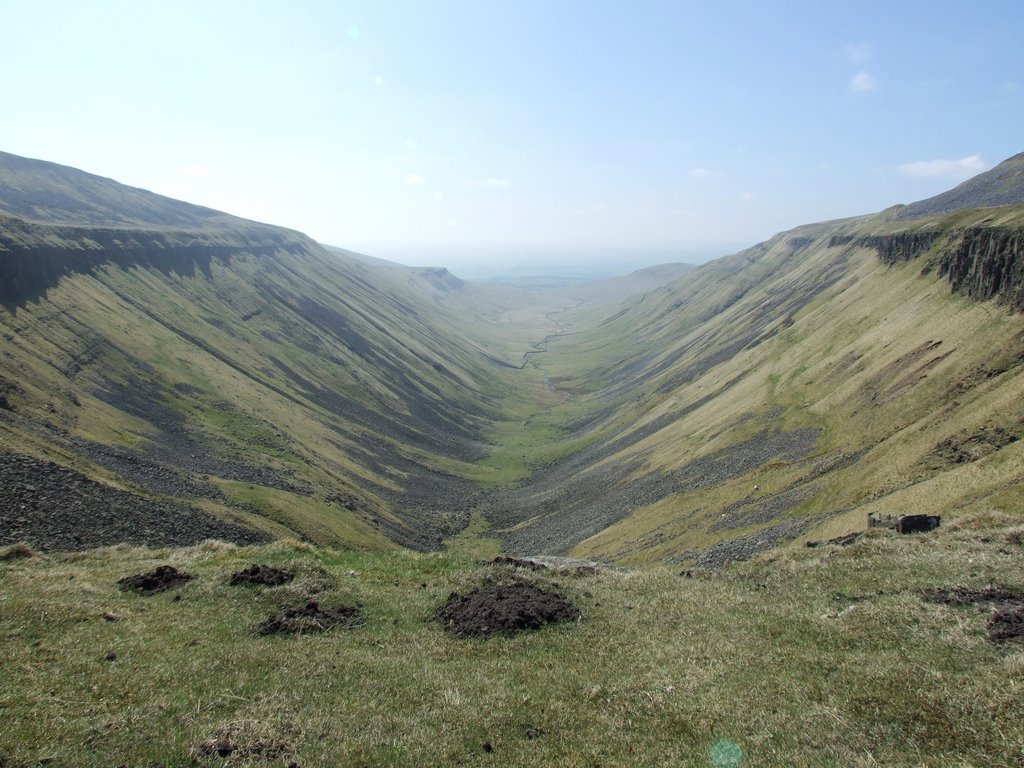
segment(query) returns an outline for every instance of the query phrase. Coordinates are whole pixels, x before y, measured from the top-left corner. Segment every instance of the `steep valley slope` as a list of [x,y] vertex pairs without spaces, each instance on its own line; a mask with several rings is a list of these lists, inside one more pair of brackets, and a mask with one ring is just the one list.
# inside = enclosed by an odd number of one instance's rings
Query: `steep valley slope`
[[573,397],[550,417],[586,446],[537,474],[530,485],[489,513],[509,548],[528,552],[539,548],[623,562],[671,561],[716,566],[795,539],[821,539],[865,529],[868,513],[958,515],[970,510],[1019,509],[1019,485],[1024,477],[1022,379],[1024,324],[1022,317],[1024,208],[1008,206],[907,220],[895,208],[880,215],[799,227],[637,298],[611,318],[578,320],[582,333],[560,340],[548,366],[553,385]]
[[[488,472],[473,463],[487,453],[483,427],[517,392],[524,338],[543,331],[507,318],[537,300],[512,288],[465,285],[444,270],[381,269],[324,249],[299,233],[241,220],[130,188],[71,169],[5,155],[0,197],[0,326],[0,442],[15,455],[35,457],[28,480],[7,484],[3,540],[27,539],[40,546],[65,546],[69,533],[52,529],[60,520],[60,482],[43,489],[56,466],[74,468],[83,477],[132,492],[135,504],[111,510],[109,516],[139,516],[136,542],[182,543],[216,533],[216,520],[244,526],[252,537],[296,535],[323,543],[379,548],[398,543],[416,548],[437,548],[443,535],[464,527],[476,483],[466,477]],[[111,543],[109,525],[90,530],[85,513],[76,517],[81,545]],[[186,538],[146,532],[173,507]],[[533,313],[546,323],[542,305]]]
[[[801,227],[650,289],[650,274],[604,286],[544,291],[463,282],[443,269],[411,269],[320,246],[299,233],[227,216],[51,164],[0,154],[0,446],[6,451],[0,544],[23,539],[43,548],[74,548],[114,542],[189,543],[211,537],[245,541],[289,535],[349,547],[434,549],[461,537],[493,551],[567,554],[634,564],[662,561],[716,566],[793,540],[830,537],[864,528],[868,512],[957,515],[991,508],[1019,512],[1024,346],[1024,207],[966,208],[948,202]],[[986,205],[986,185],[999,188],[998,202],[1024,203],[1013,181],[1021,156],[973,180],[957,200]]]
[[[489,500],[487,515],[506,548],[523,553],[544,550],[630,563],[665,561],[715,566],[791,541],[828,538],[865,529],[868,513],[958,515],[970,510],[1018,509],[1022,423],[1020,366],[1024,358],[1022,239],[1024,212],[1018,205],[950,211],[950,200],[986,201],[991,185],[1002,201],[1024,201],[1021,185],[1009,189],[1024,162],[1021,155],[935,199],[875,215],[799,227],[630,300],[617,313],[584,305],[559,316],[579,332],[556,339],[545,365],[552,385],[566,400],[520,430],[560,435],[567,449],[561,453],[546,445],[528,484]],[[907,210],[940,210],[939,214],[907,216]]]

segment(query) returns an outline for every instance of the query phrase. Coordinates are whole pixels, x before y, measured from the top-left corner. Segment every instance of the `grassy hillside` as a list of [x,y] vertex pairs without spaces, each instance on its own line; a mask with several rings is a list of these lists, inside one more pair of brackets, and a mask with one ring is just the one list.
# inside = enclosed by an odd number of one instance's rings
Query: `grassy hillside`
[[[90,472],[108,471],[128,483],[138,480],[122,471],[126,456],[152,462],[191,483],[197,473],[290,493],[299,508],[340,498],[339,520],[363,513],[364,522],[381,521],[393,505],[385,497],[403,495],[403,478],[448,472],[487,453],[479,438],[484,422],[510,394],[526,342],[500,316],[517,305],[490,300],[494,320],[475,323],[476,337],[470,341],[458,325],[469,310],[455,301],[439,312],[445,290],[418,273],[378,276],[362,265],[325,254],[313,243],[299,240],[255,254],[243,247],[221,258],[209,258],[206,247],[187,247],[170,263],[105,263],[61,279],[35,300],[0,311],[6,409],[0,428],[8,448],[68,459]],[[453,524],[440,513],[434,521],[425,513],[416,530],[403,533],[401,520],[386,535],[416,545],[416,537]],[[315,540],[344,541],[345,521],[314,533],[292,516],[280,523]],[[200,493],[199,497],[221,506],[227,499],[268,512],[267,505],[220,483],[220,493]],[[186,261],[191,252],[208,259],[198,267]],[[487,297],[467,296],[466,306],[488,303]]]
[[991,506],[1020,513],[1016,487],[1024,475],[1021,451],[1024,321],[1016,311],[1020,276],[1012,255],[1024,223],[1024,209],[1008,207],[904,221],[887,214],[802,227],[692,273],[682,280],[633,299],[613,315],[586,307],[560,314],[560,321],[580,332],[555,339],[543,361],[553,387],[564,394],[552,411],[511,430],[507,441],[539,457],[530,483],[487,513],[509,548],[529,553],[545,543],[553,550],[635,564],[657,561],[719,563],[795,539],[829,537],[864,528],[868,512],[957,515]]
[[[344,254],[331,254],[298,233],[229,217],[48,163],[4,156],[0,169],[0,208],[20,215],[0,215],[0,356],[0,446],[15,455],[43,459],[42,482],[54,485],[54,467],[71,467],[96,481],[137,494],[139,520],[175,512],[189,530],[193,521],[230,520],[270,535],[296,534],[317,542],[386,549],[395,541],[417,548],[433,547],[468,523],[474,481],[493,471],[474,463],[490,451],[484,437],[494,416],[526,390],[543,386],[533,370],[522,370],[523,353],[552,327],[545,315],[554,306],[508,287],[465,285],[440,271],[368,265]],[[46,535],[30,536],[34,526],[56,519],[56,512],[41,494],[30,493],[28,513],[15,484],[3,493],[4,541],[25,537],[47,547]],[[102,529],[83,540],[104,541]],[[81,496],[92,505],[98,490]]]
[[986,207],[1024,204],[1024,153],[1020,153],[999,164],[989,171],[967,180],[953,189],[922,201],[903,206],[898,211],[898,217],[905,219],[913,219],[970,209]]
[[55,163],[0,152],[0,211],[13,217],[37,223],[123,227],[143,226],[176,229],[226,228],[253,223],[207,208],[167,198],[142,189],[128,187],[113,180]]
[[[190,207],[136,190],[123,189],[126,224],[117,222],[117,183],[43,163],[34,194],[23,163],[11,161],[1,177],[22,214],[25,200],[61,197],[48,220],[7,216],[0,221],[0,267],[6,292],[0,318],[0,443],[34,476],[9,484],[3,507],[7,542],[27,537],[35,521],[51,519],[56,472],[49,463],[25,464],[26,456],[82,472],[79,499],[88,508],[107,486],[135,494],[134,511],[155,544],[187,543],[154,533],[168,514],[181,515],[192,542],[217,534],[222,524],[250,526],[252,539],[294,534],[316,543],[374,549],[448,547],[470,552],[568,553],[628,564],[687,563],[716,566],[786,543],[861,530],[869,513],[919,512],[953,517],[990,508],[1019,513],[1015,489],[1023,474],[1020,362],[1024,361],[1023,209],[1014,206],[904,218],[905,209],[801,227],[696,270],[670,264],[605,283],[544,291],[464,282],[442,268],[410,268],[318,245],[297,233]],[[1007,186],[1002,165],[971,189]]]
[[[280,766],[453,765],[678,766],[1017,766],[1024,755],[1023,665],[1019,641],[992,640],[1000,628],[986,590],[993,584],[1022,603],[1020,518],[990,513],[969,516],[932,534],[906,537],[876,531],[850,546],[784,551],[715,572],[654,568],[638,571],[532,571],[438,555],[357,553],[284,541],[253,549],[210,544],[175,551],[119,548],[0,561],[0,633],[5,648],[0,688],[0,758],[6,766],[217,765]],[[583,613],[578,621],[527,633],[483,639],[452,635],[430,616],[449,594],[515,578],[559,590]],[[260,636],[255,628],[269,616],[312,597],[324,606],[359,605],[365,624],[313,634]],[[168,562],[195,577],[179,589],[146,596],[118,590],[117,580]],[[275,587],[231,586],[229,576],[257,562],[294,571],[295,581]]]

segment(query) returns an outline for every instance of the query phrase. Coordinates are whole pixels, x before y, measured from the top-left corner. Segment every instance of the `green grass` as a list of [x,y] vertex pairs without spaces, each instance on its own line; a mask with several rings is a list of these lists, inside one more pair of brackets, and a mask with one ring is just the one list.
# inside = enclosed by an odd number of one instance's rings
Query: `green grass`
[[475,513],[471,518],[470,524],[457,535],[444,541],[447,552],[453,555],[480,560],[490,560],[502,553],[502,544],[500,540],[487,535],[492,526],[481,513]]
[[[0,562],[0,629],[4,650],[0,695],[0,754],[6,766],[196,765],[326,765],[809,766],[840,765],[1017,766],[1024,755],[1024,646],[996,647],[985,638],[985,610],[924,604],[918,591],[939,586],[1007,583],[1021,587],[1020,518],[990,513],[926,536],[873,535],[847,548],[781,552],[725,571],[684,578],[670,568],[582,577],[530,573],[529,578],[562,590],[582,608],[582,622],[518,636],[478,640],[451,637],[428,617],[450,592],[469,589],[494,571],[458,555],[364,554],[285,542],[249,550],[209,544],[186,550],[111,549]],[[360,628],[298,637],[258,637],[252,627],[266,616],[322,587],[321,603],[362,603],[368,622]],[[116,579],[169,561],[198,577],[178,592],[142,597],[117,591]],[[300,574],[291,585],[261,590],[227,586],[228,574],[255,561],[291,567]],[[205,760],[193,752],[202,741],[232,727],[240,744],[263,745],[244,760]],[[742,762],[714,762],[712,755],[743,754]]]
[[307,540],[321,544],[346,546],[360,549],[387,550],[397,546],[357,514],[337,505],[328,504],[314,498],[251,483],[215,479],[215,483],[231,498],[250,507],[261,516],[303,536]]

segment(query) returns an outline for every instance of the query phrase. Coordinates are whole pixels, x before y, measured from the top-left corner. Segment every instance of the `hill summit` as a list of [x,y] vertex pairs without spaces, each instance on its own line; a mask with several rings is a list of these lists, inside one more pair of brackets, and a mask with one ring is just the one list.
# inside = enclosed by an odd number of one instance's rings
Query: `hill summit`
[[993,168],[965,181],[953,189],[930,198],[906,206],[899,210],[898,217],[902,219],[920,218],[963,210],[988,207],[1024,204],[1024,153],[1019,153],[1003,161]]

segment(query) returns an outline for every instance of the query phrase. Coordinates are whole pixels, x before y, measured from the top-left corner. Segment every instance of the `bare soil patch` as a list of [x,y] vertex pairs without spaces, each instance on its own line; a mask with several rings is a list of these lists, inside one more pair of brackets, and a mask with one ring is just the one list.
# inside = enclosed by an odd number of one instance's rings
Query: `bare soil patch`
[[947,605],[964,606],[991,605],[994,609],[987,622],[988,635],[990,642],[999,643],[1024,638],[1024,589],[999,586],[989,586],[979,589],[973,589],[961,586],[945,589],[936,589],[923,592],[921,596],[923,600]]
[[1024,603],[1005,605],[995,610],[988,622],[989,639],[993,642],[999,643],[1017,639],[1024,639]]
[[956,586],[949,588],[941,588],[924,591],[921,596],[924,601],[941,604],[966,606],[971,605],[1007,603],[1019,603],[1024,604],[1024,590],[999,586],[990,586],[978,589],[974,589],[963,586]]
[[326,631],[335,627],[351,628],[364,624],[365,619],[359,606],[341,605],[335,608],[321,608],[317,601],[310,600],[304,606],[286,609],[280,614],[273,615],[257,626],[256,630],[259,635],[286,634],[303,634]]
[[193,579],[192,575],[179,571],[171,565],[162,565],[149,572],[130,576],[120,579],[117,583],[123,591],[132,591],[142,594],[146,594],[170,590],[176,588]]
[[546,590],[530,582],[518,578],[475,589],[464,595],[452,592],[447,601],[436,610],[435,616],[447,630],[461,636],[488,637],[499,634],[510,634],[522,631],[537,630],[549,624],[576,621],[582,614],[567,598],[558,592]]
[[923,460],[932,467],[940,469],[955,465],[976,461],[1017,441],[1020,437],[1016,433],[1000,426],[984,426],[972,433],[964,432],[941,441]]
[[292,581],[294,577],[294,572],[261,564],[254,564],[248,568],[234,573],[230,578],[230,585],[263,586],[277,586]]

